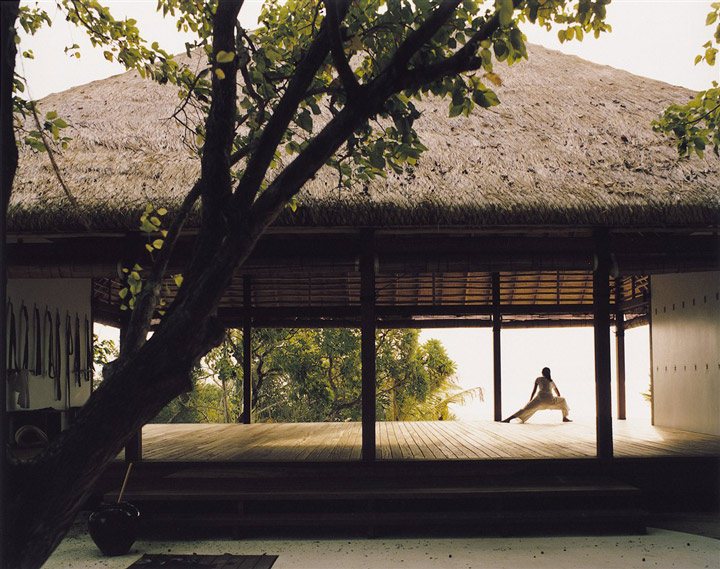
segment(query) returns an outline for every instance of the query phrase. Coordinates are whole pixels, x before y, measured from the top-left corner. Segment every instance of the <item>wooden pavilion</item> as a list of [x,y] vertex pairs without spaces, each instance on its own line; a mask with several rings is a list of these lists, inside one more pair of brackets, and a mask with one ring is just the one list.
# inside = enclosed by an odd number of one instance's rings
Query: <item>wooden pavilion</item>
[[[361,187],[338,189],[333,171],[323,170],[300,194],[295,211],[289,210],[272,226],[237,275],[220,305],[220,317],[231,327],[358,327],[363,333],[363,407],[361,459],[372,462],[379,456],[375,424],[374,335],[376,328],[492,327],[494,340],[494,417],[501,419],[500,331],[512,327],[593,325],[595,330],[595,371],[597,406],[596,456],[606,461],[614,456],[611,399],[611,325],[617,334],[618,419],[624,418],[624,329],[652,323],[654,314],[667,312],[675,297],[688,283],[705,282],[697,297],[706,314],[719,314],[720,248],[720,161],[710,153],[704,158],[679,158],[671,142],[651,129],[650,124],[667,105],[690,99],[689,91],[533,46],[529,61],[498,71],[504,83],[497,90],[502,106],[449,120],[445,101],[423,101],[417,129],[428,150],[417,164]],[[74,199],[72,204],[41,156],[24,153],[9,211],[9,268],[11,281],[72,279],[88,283],[94,321],[120,325],[118,266],[143,259],[144,239],[138,230],[139,216],[147,202],[173,211],[199,172],[198,160],[188,152],[182,130],[170,118],[177,100],[174,90],[141,80],[136,73],[126,73],[47,97],[39,104],[42,111],[55,110],[68,121],[72,145],[58,156],[59,167]],[[691,396],[701,403],[702,427],[654,413],[656,424],[705,433],[716,443],[720,428],[712,416],[720,386],[720,326],[717,319],[703,329],[713,339],[693,365],[707,366],[705,385]],[[653,348],[654,395],[678,402],[683,396],[664,389],[668,362]],[[653,331],[653,341],[685,342],[672,333],[672,322]],[[174,260],[177,269],[192,243],[192,222]],[[663,289],[663,305],[654,305],[656,285]],[[667,285],[666,275],[682,279]]]

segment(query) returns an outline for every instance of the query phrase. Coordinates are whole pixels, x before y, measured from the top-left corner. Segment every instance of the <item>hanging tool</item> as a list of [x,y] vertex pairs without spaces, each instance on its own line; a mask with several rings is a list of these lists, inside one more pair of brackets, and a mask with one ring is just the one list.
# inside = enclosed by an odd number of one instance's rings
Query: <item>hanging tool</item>
[[72,321],[69,312],[66,312],[65,325],[65,382],[67,399],[69,404],[71,389],[71,357],[74,351],[72,332]]
[[[6,368],[7,372],[6,377],[9,394],[13,394],[18,391],[17,386],[17,380],[18,360],[16,320],[15,321],[14,307],[9,299],[7,303],[6,322],[6,333],[8,341]],[[16,400],[14,396],[8,396],[7,403],[9,409],[14,409]]]
[[75,327],[74,347],[73,370],[75,377],[75,382],[77,386],[82,386],[82,377],[81,354],[81,346],[80,323],[79,315],[76,312],[75,319]]
[[18,369],[29,370],[29,316],[27,308],[22,302],[21,304],[18,321],[18,331],[19,341],[22,341],[23,337],[23,323],[24,325],[24,345],[22,348],[18,348],[18,354],[20,357],[18,362],[19,364]]
[[[19,341],[22,341],[24,336],[24,346],[18,349],[19,360],[16,372],[15,389],[18,393],[18,405],[22,408],[26,409],[30,407],[29,378],[29,316],[27,308],[22,302],[21,304],[18,322],[18,331]],[[24,335],[23,332],[23,324],[24,326]]]
[[47,339],[47,344],[42,347],[42,351],[47,357],[47,376],[53,380],[57,374],[57,368],[55,364],[55,360],[53,356],[54,338],[53,320],[52,315],[47,306],[43,316],[43,344]]
[[[15,320],[14,308],[12,303],[9,299],[7,303],[6,331],[9,342],[7,352],[6,368],[8,372],[15,372],[18,368],[16,318]],[[10,373],[8,373],[8,381],[10,381]]]
[[88,316],[85,315],[84,323],[85,325],[85,335],[86,357],[86,369],[85,380],[90,382],[93,378],[94,366],[93,339],[92,328]]
[[33,308],[33,326],[34,348],[34,359],[33,374],[39,376],[43,375],[42,342],[42,325],[40,313],[36,303]]
[[56,392],[54,398],[58,401],[62,400],[61,371],[61,343],[60,339],[61,335],[61,322],[59,310],[56,309],[53,343],[53,356],[55,375],[54,374]]

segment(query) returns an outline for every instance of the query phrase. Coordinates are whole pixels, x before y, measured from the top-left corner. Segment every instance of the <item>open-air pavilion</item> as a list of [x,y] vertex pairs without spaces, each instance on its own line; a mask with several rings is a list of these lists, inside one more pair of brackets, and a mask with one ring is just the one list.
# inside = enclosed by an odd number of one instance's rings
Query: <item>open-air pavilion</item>
[[[665,469],[676,477],[700,462],[710,477],[716,472],[720,448],[720,175],[718,157],[680,159],[671,142],[651,130],[650,123],[668,103],[687,101],[691,92],[533,46],[530,61],[499,71],[504,85],[497,89],[502,106],[449,120],[445,102],[424,101],[417,129],[429,150],[416,165],[361,187],[338,189],[334,172],[325,169],[302,191],[294,211],[288,210],[267,232],[226,293],[218,312],[228,327],[355,327],[363,332],[363,400],[361,425],[235,425],[242,446],[266,440],[265,455],[239,452],[221,463],[275,460],[282,462],[342,460],[352,463],[422,459],[472,463],[478,460],[583,459],[594,470],[633,456],[633,469],[640,458],[690,458]],[[94,321],[121,326],[117,266],[137,263],[145,250],[138,219],[146,203],[176,209],[198,172],[198,162],[186,150],[180,128],[170,118],[177,100],[173,89],[152,84],[128,73],[52,95],[41,102],[41,109],[56,109],[71,126],[72,146],[58,157],[61,172],[76,202],[71,204],[41,156],[24,156],[9,211],[10,294],[17,306],[30,281],[38,285],[23,304],[51,304],[39,283],[75,293]],[[509,327],[593,325],[595,333],[596,428],[578,426],[549,435],[528,430],[511,441],[491,423],[477,428],[452,424],[375,425],[374,332],[381,328],[492,327],[494,342],[494,418],[502,417],[501,330]],[[618,424],[624,417],[623,333],[626,327],[651,325],[654,428]],[[175,427],[172,431],[149,428],[145,460],[211,462],[221,429],[208,426]],[[180,271],[193,237],[191,222],[170,272]],[[74,395],[69,390],[54,407],[70,421]],[[133,461],[143,459],[141,436],[125,452]],[[324,454],[315,445],[345,443]],[[183,436],[196,453],[190,459],[182,447]],[[271,447],[296,449],[272,457]],[[611,409],[611,390],[617,390],[618,409]],[[245,405],[249,407],[251,382],[245,382]],[[611,341],[617,341],[617,361],[611,361]],[[616,366],[618,382],[611,386],[611,367]]]

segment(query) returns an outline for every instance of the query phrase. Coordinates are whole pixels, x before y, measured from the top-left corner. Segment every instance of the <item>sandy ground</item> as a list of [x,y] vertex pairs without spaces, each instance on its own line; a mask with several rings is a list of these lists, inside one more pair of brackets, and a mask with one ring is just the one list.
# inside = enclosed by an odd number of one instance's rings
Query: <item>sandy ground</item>
[[280,556],[272,569],[486,569],[544,569],[630,569],[641,568],[720,569],[720,540],[710,532],[703,535],[652,528],[643,536],[618,536],[503,538],[355,539],[273,539],[253,540],[207,539],[195,541],[138,540],[127,555],[118,557],[104,557],[88,536],[84,520],[80,518],[64,541],[45,565],[43,569],[126,569],[145,553],[260,555],[264,553]]

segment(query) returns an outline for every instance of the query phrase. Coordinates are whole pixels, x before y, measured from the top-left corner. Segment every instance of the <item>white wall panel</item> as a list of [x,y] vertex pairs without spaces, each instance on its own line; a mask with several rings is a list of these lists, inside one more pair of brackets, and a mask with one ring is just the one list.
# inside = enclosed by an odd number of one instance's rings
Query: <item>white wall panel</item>
[[[18,358],[22,360],[25,343],[25,320],[21,316],[21,307],[25,306],[28,312],[29,334],[29,406],[24,408],[19,405],[17,392],[8,390],[8,410],[16,411],[46,409],[65,410],[69,408],[82,406],[90,395],[91,383],[88,371],[88,344],[85,326],[89,324],[90,342],[92,338],[91,293],[91,279],[8,279],[8,297],[14,313],[19,353]],[[45,321],[46,313],[52,317],[52,335],[57,334],[56,321],[59,316],[59,364],[54,377],[50,377],[48,362],[50,332]],[[41,326],[41,339],[42,369],[38,371],[35,366],[37,337],[33,314],[35,308],[39,311]],[[59,379],[60,397],[56,394],[56,383]],[[8,369],[14,368],[14,362],[9,362]],[[77,333],[76,318],[79,325],[79,339]],[[75,353],[79,344],[79,351],[77,359]],[[69,321],[69,334],[66,328]],[[68,350],[68,337],[71,345]],[[68,358],[68,351],[73,352]]]
[[653,403],[655,424],[697,432],[720,435],[720,272],[655,275],[651,278],[652,305]]

